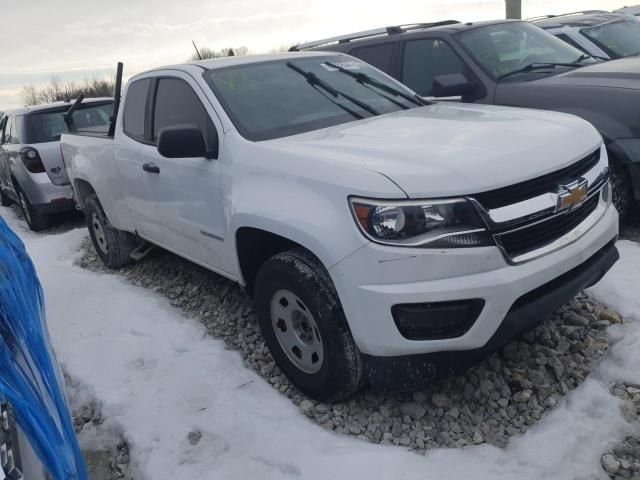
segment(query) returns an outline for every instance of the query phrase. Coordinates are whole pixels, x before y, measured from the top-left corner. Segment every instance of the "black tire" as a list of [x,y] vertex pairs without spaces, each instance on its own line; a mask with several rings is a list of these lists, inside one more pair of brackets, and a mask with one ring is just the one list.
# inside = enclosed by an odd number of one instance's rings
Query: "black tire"
[[131,254],[138,244],[138,240],[133,234],[115,229],[109,221],[96,195],[91,195],[85,201],[85,205],[84,212],[87,225],[95,250],[105,266],[115,269],[132,262]]
[[[361,388],[364,382],[362,358],[351,334],[338,297],[330,277],[318,259],[302,248],[276,254],[265,262],[258,272],[255,285],[255,304],[261,330],[266,343],[279,367],[294,385],[308,396],[321,401],[334,401],[346,398]],[[295,346],[287,354],[276,332],[276,325],[281,319],[272,320],[272,302],[282,303],[275,297],[282,292],[289,292],[302,301],[301,310],[310,313],[313,325],[317,325],[316,335],[320,340],[322,363],[315,372],[305,371],[292,360]]]
[[625,218],[631,207],[633,195],[631,182],[628,173],[622,165],[615,161],[610,162],[610,179],[612,190],[612,201],[618,212],[621,220]]
[[14,185],[18,199],[18,203],[21,209],[27,224],[32,231],[39,232],[50,227],[51,223],[50,217],[38,213],[33,206],[26,195],[18,185]]
[[5,207],[11,206],[13,203],[12,199],[3,192],[0,189],[0,204]]

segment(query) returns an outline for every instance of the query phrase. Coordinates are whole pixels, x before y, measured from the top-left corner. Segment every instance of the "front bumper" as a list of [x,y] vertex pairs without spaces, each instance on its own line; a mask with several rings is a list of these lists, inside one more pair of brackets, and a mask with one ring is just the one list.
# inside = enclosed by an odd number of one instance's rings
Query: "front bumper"
[[431,381],[460,373],[490,354],[498,350],[519,334],[538,326],[557,309],[569,301],[578,293],[599,281],[619,258],[614,239],[612,241],[581,265],[518,299],[508,313],[500,326],[485,346],[477,349],[459,352],[450,351],[418,355],[411,355],[395,357],[376,357],[365,355],[365,364],[368,381],[375,389],[411,390]]
[[[618,214],[610,204],[600,220],[579,239],[557,251],[523,264],[509,265],[497,247],[439,250],[392,248],[369,243],[329,270],[335,284],[354,338],[361,352],[369,357],[397,357],[439,353],[495,349],[510,339],[513,333],[523,329],[509,327],[511,321],[505,321],[508,315],[529,318],[513,323],[528,328],[543,321],[554,310],[591,283],[597,281],[615,261],[617,253],[607,253],[603,260],[590,264],[593,259],[617,238],[618,231]],[[475,322],[462,337],[433,340],[409,340],[400,334],[392,317],[391,310],[394,305],[433,302],[455,301],[480,298],[485,301],[484,308]],[[560,293],[550,292],[540,296],[525,313],[514,313],[518,300],[553,281],[557,282],[553,290]],[[582,272],[579,268],[584,265],[587,271],[574,280],[567,272]]]

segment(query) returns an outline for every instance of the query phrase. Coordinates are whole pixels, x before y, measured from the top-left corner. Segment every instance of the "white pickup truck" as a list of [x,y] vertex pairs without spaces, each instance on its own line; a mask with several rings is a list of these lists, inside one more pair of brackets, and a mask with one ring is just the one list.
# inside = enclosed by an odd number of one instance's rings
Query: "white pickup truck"
[[430,103],[377,69],[343,54],[289,53],[263,56],[234,57],[159,68],[130,78],[111,135],[63,134],[61,145],[66,167],[98,254],[107,266],[118,267],[139,256],[146,244],[158,245],[241,284],[252,295],[265,342],[283,372],[306,394],[324,400],[344,398],[368,381],[375,387],[412,388],[499,348],[517,333],[536,325],[582,289],[597,282],[617,259],[618,216],[611,204],[607,155],[598,132],[589,123],[570,115],[542,111],[449,103]]

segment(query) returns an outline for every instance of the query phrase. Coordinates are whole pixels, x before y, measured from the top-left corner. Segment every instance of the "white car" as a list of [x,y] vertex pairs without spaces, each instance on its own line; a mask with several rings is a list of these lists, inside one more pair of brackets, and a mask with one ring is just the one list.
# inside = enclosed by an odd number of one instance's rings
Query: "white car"
[[599,134],[590,124],[574,116],[543,111],[451,103],[429,103],[387,75],[348,55],[313,52],[227,58],[155,69],[131,78],[116,120],[114,137],[63,134],[61,145],[68,173],[97,251],[105,264],[115,268],[143,255],[148,243],[160,246],[242,284],[254,298],[262,333],[278,365],[297,387],[312,397],[328,400],[349,396],[367,380],[373,385],[406,388],[419,385],[500,347],[519,332],[536,325],[585,287],[597,282],[617,259],[618,214],[611,204],[606,150]]

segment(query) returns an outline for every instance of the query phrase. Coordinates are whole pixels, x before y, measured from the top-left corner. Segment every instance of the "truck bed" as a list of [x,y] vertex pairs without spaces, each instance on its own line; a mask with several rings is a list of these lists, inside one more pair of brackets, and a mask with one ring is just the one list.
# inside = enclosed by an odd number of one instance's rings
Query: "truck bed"
[[86,131],[71,133],[63,133],[60,142],[60,146],[66,170],[80,207],[84,208],[83,199],[93,192],[97,193],[102,201],[105,212],[113,225],[117,228],[121,226],[122,215],[128,216],[128,209],[124,200],[122,178],[117,168],[114,156],[114,136],[109,136],[107,132]]
[[109,135],[109,124],[104,125],[92,127],[88,127],[72,132],[65,132],[64,135],[70,135],[85,136],[103,138],[109,139],[113,139],[113,135]]

